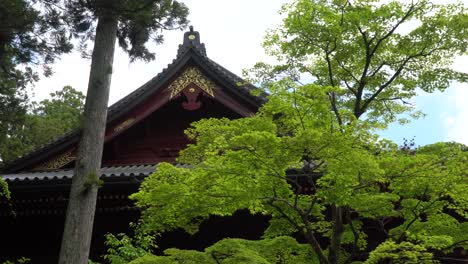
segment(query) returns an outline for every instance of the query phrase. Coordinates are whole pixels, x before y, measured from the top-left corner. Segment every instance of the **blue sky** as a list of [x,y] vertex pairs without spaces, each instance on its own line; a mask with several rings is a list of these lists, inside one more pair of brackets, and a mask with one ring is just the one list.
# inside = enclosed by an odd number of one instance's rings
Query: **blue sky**
[[[215,61],[237,74],[242,75],[242,69],[251,67],[258,61],[274,62],[274,60],[266,55],[261,45],[266,30],[276,27],[281,21],[281,17],[276,13],[287,0],[202,0],[182,0],[189,8],[191,13],[189,18],[192,24],[201,35],[201,41],[205,43],[208,56]],[[403,138],[415,138],[416,144],[423,145],[440,141],[447,141],[454,140],[468,145],[468,84],[455,83],[443,93],[437,92],[430,94],[421,93],[414,100],[416,108],[426,113],[426,117],[403,126],[396,124],[390,126],[388,130],[380,134],[401,144]],[[182,43],[183,32],[179,31],[165,32],[165,44],[158,46],[148,45],[150,49],[156,51],[156,60],[149,63],[140,62],[130,63],[127,56],[118,48],[115,56],[110,99],[110,103],[114,103],[119,99],[128,94],[153,77],[176,57],[178,45]],[[49,93],[60,89],[66,85],[70,85],[86,94],[89,72],[89,60],[81,59],[79,52],[63,56],[61,60],[53,66],[54,74],[51,78],[44,78],[36,84],[34,91],[36,100],[47,98]],[[468,56],[457,58],[453,68],[461,71],[468,72]],[[451,0],[433,0],[437,3],[451,3],[456,2]],[[467,6],[468,0],[463,1]]]
[[404,138],[409,139],[414,138],[416,145],[424,145],[440,141],[455,141],[468,144],[468,84],[454,83],[442,93],[438,91],[430,94],[428,93],[420,92],[418,96],[414,98],[415,108],[426,113],[425,117],[415,120],[408,124],[404,125],[400,125],[397,123],[390,125],[388,129],[380,134],[384,137],[392,140],[400,144],[402,143]]

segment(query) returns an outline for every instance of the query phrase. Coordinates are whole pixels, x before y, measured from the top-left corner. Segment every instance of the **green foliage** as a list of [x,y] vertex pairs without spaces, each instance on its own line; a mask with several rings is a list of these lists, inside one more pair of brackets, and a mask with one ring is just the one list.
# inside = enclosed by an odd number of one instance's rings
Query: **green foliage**
[[0,145],[1,158],[5,161],[10,161],[36,148],[65,133],[78,128],[81,124],[85,96],[81,92],[76,90],[69,86],[65,86],[62,90],[50,94],[51,98],[30,105],[30,110],[26,115],[24,120],[21,126],[11,130],[7,141]]
[[[209,119],[195,122],[187,132],[188,136],[197,141],[182,152],[178,161],[189,166],[179,167],[164,163],[159,165],[156,172],[145,179],[138,193],[131,196],[143,210],[140,227],[143,231],[156,234],[181,227],[190,233],[196,232],[200,222],[211,215],[228,216],[241,209],[247,209],[254,213],[268,214],[272,216],[271,224],[264,237],[273,237],[297,232],[303,235],[318,257],[322,253],[321,263],[327,263],[325,253],[331,245],[322,248],[316,240],[339,235],[340,243],[351,247],[341,248],[341,262],[357,252],[369,252],[374,249],[368,247],[366,231],[361,219],[372,222],[390,244],[402,245],[402,252],[410,261],[429,258],[431,250],[452,251],[452,245],[466,246],[466,225],[456,219],[466,219],[466,206],[468,182],[468,153],[464,145],[452,143],[437,143],[412,151],[401,150],[390,142],[381,140],[374,132],[372,123],[355,119],[353,115],[342,112],[348,125],[341,127],[330,110],[327,94],[332,88],[311,85],[297,86],[284,80],[273,85],[271,98],[255,116],[236,120],[220,119]],[[336,231],[334,220],[329,218],[326,213],[328,208],[343,208],[343,230]],[[286,176],[292,171],[296,171],[313,187],[306,193],[300,191],[300,183],[292,176]],[[388,250],[383,243],[374,254],[401,249],[393,246]],[[359,219],[351,220],[351,215],[357,215]],[[396,226],[391,229],[382,222]]]
[[392,241],[386,241],[378,246],[370,255],[365,264],[391,263],[400,264],[427,264],[438,263],[433,260],[431,253],[427,252],[425,247],[420,245],[416,245],[409,242],[396,243]]
[[170,256],[163,256],[147,255],[129,262],[129,263],[134,264],[191,264],[204,263],[209,264],[214,262],[210,260],[209,256],[206,256],[204,253],[192,250],[181,250],[173,249],[171,250],[167,250],[167,254]]
[[[38,78],[31,67],[31,65],[45,66],[45,74],[50,74],[49,64],[53,62],[60,55],[64,53],[70,52],[73,47],[67,35],[67,30],[66,17],[55,7],[60,1],[16,0],[0,2],[0,23],[2,26],[0,42],[0,60],[2,67],[0,71],[2,79],[2,85],[4,80],[11,81],[15,81],[16,86],[23,87],[27,83],[33,81]],[[16,66],[29,66],[24,69]]]
[[101,187],[104,183],[104,181],[99,178],[96,173],[90,173],[85,176],[85,184],[84,182],[85,191],[89,190],[89,188],[94,187]]
[[12,261],[8,260],[1,263],[5,264],[25,264],[30,263],[30,259],[23,257],[16,260]]
[[[131,1],[121,0],[108,2],[104,1],[22,0],[10,0],[0,2],[0,60],[1,64],[0,75],[1,84],[12,82],[11,87],[23,87],[28,83],[36,81],[38,77],[31,66],[43,66],[46,75],[51,74],[50,65],[59,55],[69,52],[73,49],[72,41],[74,38],[80,41],[79,48],[84,52],[89,40],[93,40],[97,14],[103,10],[116,13],[119,17],[118,37],[120,46],[127,51],[132,59],[142,59],[149,60],[154,59],[154,54],[148,51],[144,44],[150,39],[154,39],[158,43],[162,42],[162,30],[176,29],[186,27],[188,10],[185,5],[177,1],[135,0]],[[22,66],[26,66],[23,70]]]
[[0,197],[5,197],[6,199],[10,199],[10,194],[11,196],[9,189],[8,190],[8,185],[1,177],[0,180]]
[[157,256],[149,255],[136,259],[129,263],[136,264],[196,264],[200,263],[213,264],[219,263],[228,264],[246,263],[247,264],[272,264],[276,263],[293,264],[318,263],[313,253],[307,245],[298,244],[293,238],[281,236],[272,239],[268,239],[257,241],[252,241],[240,239],[224,239],[207,248],[202,252],[191,250],[187,250],[169,249],[164,252],[165,256]]
[[51,72],[50,66],[61,54],[71,52],[72,46],[67,34],[65,18],[53,5],[59,1],[19,0],[0,1],[0,119],[0,145],[7,145],[13,129],[21,129],[27,110],[28,97],[26,88],[39,79],[38,69],[42,69],[45,76],[49,76]]
[[[339,110],[348,109],[358,118],[362,117],[374,122],[386,124],[396,120],[398,114],[414,109],[409,99],[416,95],[418,88],[428,92],[445,90],[453,80],[464,82],[468,80],[468,75],[449,68],[457,55],[466,54],[468,34],[464,25],[468,24],[468,16],[464,4],[438,5],[426,0],[416,1],[385,1],[362,0],[356,1],[297,0],[290,4],[286,4],[281,11],[286,17],[278,29],[270,31],[264,43],[266,50],[284,64],[274,66],[259,62],[252,72],[267,84],[283,75],[296,79],[309,73],[316,84],[337,87],[338,91],[329,93],[329,99],[333,110],[339,119]],[[412,112],[415,117],[420,116],[419,112]]]
[[150,52],[145,45],[149,40],[153,40],[158,44],[163,43],[163,31],[167,30],[180,29],[186,27],[187,23],[188,8],[182,3],[178,1],[166,0],[124,0],[104,1],[74,1],[64,4],[65,13],[73,26],[69,29],[80,41],[80,48],[85,56],[90,55],[87,50],[88,42],[93,39],[94,33],[94,23],[97,17],[96,15],[103,10],[114,13],[118,16],[119,21],[117,35],[119,46],[128,54],[132,61],[138,59],[149,61],[155,58],[154,53]]
[[143,236],[138,234],[133,238],[131,238],[124,234],[120,234],[116,236],[107,233],[106,238],[107,252],[104,257],[109,263],[114,264],[126,264],[133,260],[150,254],[151,250],[154,245],[154,237],[146,235]]

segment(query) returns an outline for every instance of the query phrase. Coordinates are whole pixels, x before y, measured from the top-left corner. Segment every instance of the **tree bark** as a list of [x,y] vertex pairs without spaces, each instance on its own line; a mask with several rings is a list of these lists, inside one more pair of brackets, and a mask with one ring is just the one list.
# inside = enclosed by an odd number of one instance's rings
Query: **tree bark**
[[342,236],[344,229],[343,219],[344,213],[344,208],[339,206],[333,205],[332,208],[332,217],[333,225],[332,232],[330,240],[329,255],[328,259],[330,264],[338,264],[339,262],[340,253]]
[[98,21],[93,52],[86,100],[84,112],[84,121],[81,139],[79,145],[74,174],[69,199],[64,231],[61,246],[59,264],[84,264],[88,263],[98,188],[100,184],[100,170],[106,124],[108,102],[117,29],[118,22],[116,17],[112,12],[101,11],[98,15]]

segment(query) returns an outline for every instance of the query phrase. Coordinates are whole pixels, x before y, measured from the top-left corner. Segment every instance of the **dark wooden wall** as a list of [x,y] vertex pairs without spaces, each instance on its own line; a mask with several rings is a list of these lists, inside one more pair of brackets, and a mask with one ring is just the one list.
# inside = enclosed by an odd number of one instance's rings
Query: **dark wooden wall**
[[192,122],[205,118],[216,117],[240,118],[239,114],[234,113],[212,98],[204,97],[199,98],[203,105],[199,109],[191,111],[185,109],[181,106],[185,99],[183,97],[179,97],[161,108],[146,118],[104,145],[103,166],[122,165],[145,164],[157,163],[163,161],[174,162],[180,150],[184,148],[189,142],[188,138],[184,135],[184,130],[189,127]]

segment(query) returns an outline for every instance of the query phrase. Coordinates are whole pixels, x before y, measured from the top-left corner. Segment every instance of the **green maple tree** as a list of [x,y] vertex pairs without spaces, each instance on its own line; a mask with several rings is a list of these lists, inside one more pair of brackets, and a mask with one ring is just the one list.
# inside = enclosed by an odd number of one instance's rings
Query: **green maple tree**
[[[366,263],[431,263],[447,260],[456,248],[467,248],[467,188],[468,154],[466,146],[456,143],[436,143],[413,150],[401,149],[397,145],[378,136],[378,131],[400,118],[398,114],[407,113],[418,117],[409,101],[421,89],[428,92],[447,89],[451,81],[466,81],[468,75],[449,68],[456,55],[466,54],[468,16],[463,5],[436,5],[426,1],[380,3],[376,1],[323,1],[297,0],[281,10],[287,15],[282,26],[268,35],[265,42],[266,49],[280,61],[281,65],[257,64],[253,71],[265,90],[270,94],[268,101],[255,116],[236,120],[212,119],[195,122],[186,134],[196,142],[180,153],[178,161],[190,165],[183,168],[164,163],[160,164],[156,172],[146,179],[137,193],[131,196],[143,210],[139,231],[157,234],[178,228],[195,233],[201,221],[213,215],[228,216],[241,209],[271,216],[270,227],[264,232],[265,239],[300,233],[313,255],[303,262],[283,262],[288,263],[348,263],[360,261]],[[141,263],[181,263],[174,259],[174,251],[167,251],[167,257],[142,257]],[[309,73],[312,77],[311,84],[298,84],[299,77]],[[148,248],[141,256],[150,253]]]
[[[466,246],[466,213],[468,197],[464,191],[467,187],[468,153],[464,145],[453,143],[439,143],[419,148],[415,152],[402,150],[392,143],[381,139],[373,132],[371,123],[355,119],[351,112],[347,116],[345,128],[339,125],[333,112],[329,110],[328,94],[331,90],[314,85],[296,86],[292,93],[290,84],[278,87],[257,116],[237,120],[211,119],[196,122],[187,134],[197,142],[182,152],[178,161],[189,164],[191,168],[180,168],[170,164],[160,164],[156,172],[145,180],[140,189],[132,198],[144,209],[140,229],[158,233],[183,227],[189,233],[196,232],[200,221],[212,215],[228,216],[241,209],[247,209],[252,212],[271,215],[270,227],[265,231],[264,237],[274,237],[299,232],[308,243],[318,263],[333,263],[331,254],[333,237],[340,239],[339,262],[359,261],[361,255],[371,254],[368,263],[378,263],[375,259],[408,258],[408,263],[432,262],[439,252],[449,252],[456,246]],[[369,226],[377,229],[385,240],[375,248],[369,244]],[[341,227],[336,228],[336,219],[328,217],[333,208],[343,208]],[[298,179],[303,179],[311,189],[305,191]],[[392,256],[391,251],[399,251]],[[291,171],[299,172],[291,175]]]

